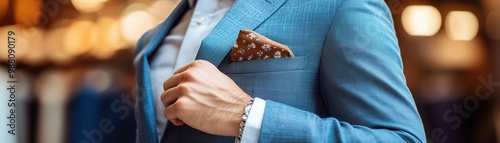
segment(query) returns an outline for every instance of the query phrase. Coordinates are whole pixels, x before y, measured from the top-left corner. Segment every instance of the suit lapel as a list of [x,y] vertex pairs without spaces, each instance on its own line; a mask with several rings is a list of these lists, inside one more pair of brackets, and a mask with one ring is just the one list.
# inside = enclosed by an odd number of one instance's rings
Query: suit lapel
[[236,39],[240,29],[247,29],[254,30],[278,9],[287,0],[236,0],[232,7],[224,17],[217,25],[213,30],[202,42],[196,59],[203,59],[208,61],[218,66],[229,51],[234,43]]
[[[158,140],[155,117],[153,96],[151,83],[148,57],[158,46],[167,33],[172,29],[173,25],[175,25],[188,9],[189,7],[187,0],[183,0],[176,9],[172,12],[171,16],[155,29],[151,30],[152,34],[152,40],[148,41],[144,41],[145,38],[141,38],[141,40],[137,43],[139,48],[143,42],[147,42],[145,48],[139,52],[144,52],[144,54],[139,54],[139,60],[138,77],[139,75],[138,83],[141,87],[139,89],[137,111],[138,136],[137,141],[140,142],[157,143]],[[150,33],[148,32],[146,36]]]
[[155,50],[163,40],[165,38],[166,34],[170,32],[170,31],[184,15],[189,9],[189,5],[188,0],[182,0],[176,8],[170,15],[158,28],[157,32],[152,39],[146,46],[145,51],[145,56],[149,57]]

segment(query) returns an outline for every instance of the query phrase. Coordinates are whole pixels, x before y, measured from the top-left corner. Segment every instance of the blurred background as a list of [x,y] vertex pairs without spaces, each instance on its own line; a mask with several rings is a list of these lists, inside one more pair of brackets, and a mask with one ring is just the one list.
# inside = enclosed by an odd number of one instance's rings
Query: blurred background
[[[43,143],[84,142],[135,142],[134,102],[135,98],[135,84],[134,69],[132,63],[135,50],[135,44],[143,33],[163,21],[181,0],[0,0],[0,46],[7,47],[8,31],[14,31],[16,40],[16,112],[16,137],[1,133],[0,142]],[[498,96],[500,63],[500,0],[385,0],[392,13],[401,51],[408,85],[414,97],[426,129],[427,141],[439,143],[500,143],[500,109]],[[8,53],[6,47],[0,50],[0,84],[2,89],[8,88]],[[8,106],[0,106],[2,117],[10,115]],[[0,128],[3,132],[10,129],[6,124],[10,121],[2,119]],[[1,101],[9,100],[6,89],[0,96]]]

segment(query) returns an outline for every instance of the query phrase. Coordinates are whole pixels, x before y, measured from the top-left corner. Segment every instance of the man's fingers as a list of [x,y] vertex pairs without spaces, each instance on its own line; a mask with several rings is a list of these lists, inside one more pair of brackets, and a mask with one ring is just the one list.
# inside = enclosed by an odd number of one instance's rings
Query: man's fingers
[[164,91],[168,90],[169,89],[178,85],[181,81],[180,76],[181,78],[181,74],[175,74],[173,75],[164,82],[163,85]]
[[191,65],[192,64],[188,64],[178,69],[174,72],[174,75],[180,73],[181,73],[188,69]]
[[162,93],[161,98],[162,101],[165,107],[169,106],[175,102],[183,93],[179,91],[183,91],[178,89],[185,88],[182,86],[178,86],[168,89]]
[[179,119],[177,110],[177,106],[175,106],[175,103],[171,105],[166,107],[164,112],[164,116],[175,125],[178,126],[183,125],[184,123],[183,121]]
[[174,125],[179,126],[184,124],[184,122],[183,121],[178,119],[173,119],[175,120],[170,120]]
[[186,71],[191,65],[192,64],[187,64],[189,65],[186,65],[176,70],[172,76],[163,83],[163,85],[164,91],[175,86],[181,82],[182,72]]
[[177,102],[183,96],[188,93],[189,87],[185,84],[181,84],[179,85],[169,89],[162,93],[161,98],[163,103],[165,107],[165,111],[164,113],[165,117],[169,119],[174,125],[179,126],[184,124],[184,122],[180,119],[179,114],[180,114],[179,110],[180,110],[181,103]]

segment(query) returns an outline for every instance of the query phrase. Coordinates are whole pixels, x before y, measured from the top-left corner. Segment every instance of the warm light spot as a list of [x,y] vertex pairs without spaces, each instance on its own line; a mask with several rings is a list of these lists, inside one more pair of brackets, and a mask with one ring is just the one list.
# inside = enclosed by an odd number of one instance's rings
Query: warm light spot
[[35,65],[39,64],[44,61],[43,59],[44,57],[43,46],[45,34],[45,30],[39,28],[31,27],[29,28],[23,28],[21,33],[18,35],[23,41],[19,43],[19,44],[18,48],[16,52],[20,55],[20,58],[22,55],[22,61],[30,65]]
[[14,3],[14,19],[16,23],[21,25],[28,26],[33,26],[37,25],[40,21],[41,19],[44,20],[48,20],[49,17],[43,17],[41,16],[46,16],[48,15],[43,15],[43,13],[41,10],[41,5],[42,3],[38,0],[15,0]]
[[436,8],[432,6],[422,5],[412,5],[414,6],[409,6],[405,8],[402,14],[402,23],[405,30],[409,35],[416,36],[432,36],[436,34],[439,30],[442,22],[440,13],[439,12]]
[[113,46],[116,50],[120,50],[126,48],[127,48],[125,39],[122,37],[120,29],[120,21],[116,21],[110,25],[109,29],[107,29],[108,34],[107,36],[108,42],[113,44]]
[[418,56],[420,61],[428,66],[437,67],[448,69],[472,69],[479,68],[483,65],[486,60],[486,49],[484,41],[477,38],[470,41],[461,41],[451,40],[445,33],[441,33],[430,39],[425,41],[425,46],[417,49],[423,51],[423,54]]
[[59,27],[57,28],[48,30],[46,33],[45,37],[45,41],[43,47],[43,51],[46,56],[47,54],[46,58],[58,64],[66,64],[70,62],[72,58],[75,58],[71,55],[66,53],[63,47],[63,46],[65,39],[65,33],[67,29],[67,27]]
[[65,33],[65,37],[63,42],[63,48],[65,53],[72,56],[78,56],[85,53],[89,50],[91,45],[93,45],[93,40],[91,36],[92,30],[94,24],[90,21],[82,20],[83,21],[78,21],[73,23],[70,25]]
[[170,14],[176,6],[178,2],[179,1],[171,0],[157,0],[157,1],[153,3],[149,9],[149,11],[154,19],[154,24],[158,24],[165,20]]
[[88,13],[97,11],[101,9],[108,0],[71,0],[73,5],[74,5],[77,10],[83,13]]
[[479,28],[479,25],[477,17],[472,13],[467,11],[452,11],[447,15],[446,20],[446,32],[449,37],[453,40],[464,41],[469,41],[475,38]]
[[[125,8],[124,10],[123,8],[122,14],[124,15],[131,12],[136,11],[144,11],[148,9],[148,5],[144,4],[145,3],[135,2],[137,3],[132,3],[127,5]],[[161,0],[163,1],[165,0]]]
[[0,20],[4,20],[3,19],[7,13],[9,9],[9,1],[11,0],[0,0]]
[[490,12],[487,18],[486,23],[486,31],[490,38],[493,39],[500,39],[500,11],[493,11],[495,12]]
[[121,21],[121,25],[120,29],[123,36],[129,43],[134,44],[138,41],[138,40],[145,32],[153,27],[152,18],[150,14],[144,11],[133,11],[125,15]]
[[124,39],[121,37],[119,29],[119,25],[118,21],[111,18],[105,17],[103,17],[98,20],[96,24],[92,30],[92,37],[95,38],[95,42],[91,49],[90,54],[98,59],[104,60],[110,58],[119,48],[124,47]]
[[[0,50],[0,60],[7,61],[9,54],[7,48],[9,45],[14,46],[15,54],[14,52],[16,62],[20,63],[21,62],[25,62],[25,60],[29,60],[33,56],[39,55],[36,53],[32,53],[31,49],[40,48],[44,40],[42,39],[44,31],[41,29],[33,27],[24,27],[17,25],[10,25],[6,26],[0,27],[0,33],[6,33],[4,34],[0,34],[0,39],[6,39],[4,40],[0,40],[0,45],[5,45],[6,50]],[[11,36],[7,34],[10,30],[16,34]]]

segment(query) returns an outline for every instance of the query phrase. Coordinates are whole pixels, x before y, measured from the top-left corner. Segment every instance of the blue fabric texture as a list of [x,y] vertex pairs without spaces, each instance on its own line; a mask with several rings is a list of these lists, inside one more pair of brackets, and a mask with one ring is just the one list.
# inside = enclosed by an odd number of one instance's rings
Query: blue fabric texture
[[[188,2],[184,0],[179,5],[172,13],[170,17],[157,27],[143,35],[137,44],[136,55],[139,56],[139,62],[136,68],[137,69],[136,73],[138,78],[136,109],[137,134],[136,138],[137,142],[146,143],[157,143],[159,140],[157,134],[153,99],[149,67],[148,56],[152,54],[156,48],[161,42],[163,38],[178,20],[183,16],[180,16],[188,10]],[[151,35],[155,35],[152,38]]]
[[[237,0],[227,14],[207,37],[202,42],[197,58],[211,62],[232,79],[249,95],[267,100],[259,141],[264,143],[273,142],[419,142],[425,142],[424,129],[411,94],[407,88],[392,18],[389,10],[383,0],[324,0],[304,1],[282,0]],[[230,63],[227,57],[240,29],[250,29],[288,46],[294,53],[296,57],[288,58],[245,61]],[[150,90],[147,57],[158,46],[165,35],[183,13],[177,10],[162,24],[145,34],[138,45],[138,56],[142,56],[144,62],[137,67],[139,71],[139,86]],[[168,125],[161,142],[234,142],[234,137],[224,137],[207,134],[185,125],[181,126]],[[138,106],[138,134],[140,142],[153,142],[157,139],[154,124],[154,112],[151,92],[141,91]],[[186,6],[187,1],[182,1],[178,9]]]

